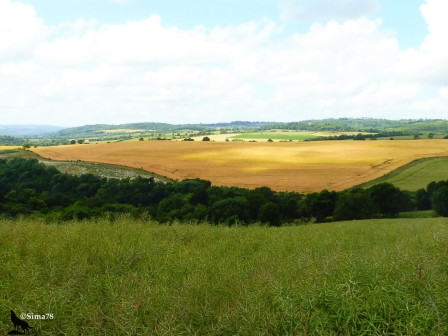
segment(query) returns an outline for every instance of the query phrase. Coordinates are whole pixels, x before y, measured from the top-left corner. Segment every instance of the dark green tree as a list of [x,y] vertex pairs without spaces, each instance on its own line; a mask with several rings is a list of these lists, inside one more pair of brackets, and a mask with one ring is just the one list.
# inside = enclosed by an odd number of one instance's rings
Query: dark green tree
[[430,210],[431,208],[431,203],[430,199],[429,194],[425,189],[418,189],[416,193],[416,206],[418,210]]
[[431,197],[431,202],[433,210],[438,214],[445,217],[448,217],[448,186],[442,186],[433,193]]
[[362,189],[357,189],[352,191],[340,193],[336,203],[333,218],[335,221],[346,220],[363,219],[372,218],[375,212],[375,208],[373,203],[368,192],[367,192]]
[[412,204],[409,195],[403,192],[392,184],[388,183],[382,183],[375,185],[368,189],[371,198],[376,209],[377,217],[387,217],[391,216],[394,217],[401,211],[405,211],[412,210]]
[[268,223],[272,226],[280,226],[282,221],[280,209],[277,204],[276,204],[272,202],[267,202],[260,207],[258,215],[258,220],[262,222],[263,223]]

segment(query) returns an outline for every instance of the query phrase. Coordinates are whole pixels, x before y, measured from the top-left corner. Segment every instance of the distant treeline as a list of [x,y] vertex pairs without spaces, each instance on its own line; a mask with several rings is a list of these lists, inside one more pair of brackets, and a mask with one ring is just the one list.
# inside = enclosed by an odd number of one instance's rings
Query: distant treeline
[[342,220],[393,217],[403,211],[434,209],[439,215],[448,216],[448,181],[432,183],[426,188],[414,193],[402,191],[388,183],[379,184],[367,189],[356,189],[348,191],[338,192],[324,190],[320,192],[306,195],[293,192],[275,192],[266,186],[251,190],[234,187],[211,186],[210,182],[198,179],[193,179],[170,183],[156,182],[153,178],[117,179],[108,179],[89,174],[75,176],[61,173],[53,167],[48,167],[34,160],[16,158],[11,160],[0,160],[0,213],[7,216],[29,215],[43,217],[49,220],[66,220],[74,218],[82,219],[100,216],[113,216],[118,213],[129,213],[135,216],[148,214],[162,223],[178,220],[185,222],[200,222],[205,221],[215,224],[247,224],[257,222],[277,226],[287,223],[320,222]]
[[401,131],[385,131],[387,132],[373,133],[369,133],[347,134],[343,134],[331,136],[324,136],[312,138],[305,140],[306,141],[312,141],[333,140],[350,140],[348,139],[357,140],[364,140],[369,139],[376,140],[377,138],[390,137],[406,135]]
[[378,133],[387,134],[398,132],[396,135],[411,135],[427,133],[429,132],[443,134],[448,134],[448,121],[444,120],[409,119],[405,120],[396,120],[361,118],[357,119],[349,118],[342,118],[338,119],[333,119],[311,120],[296,122],[270,124],[263,127],[265,129],[285,129],[294,130],[317,131],[352,132]]
[[25,143],[25,139],[18,137],[11,136],[5,135],[0,135],[0,145],[11,146],[20,146],[24,144]]
[[20,137],[9,136],[5,135],[7,136],[0,135],[0,145],[7,146],[24,146],[30,148],[28,147],[35,146],[52,146],[57,145],[64,144],[67,142],[63,141],[59,141],[51,139],[43,139],[45,138],[38,139],[34,139],[32,140]]

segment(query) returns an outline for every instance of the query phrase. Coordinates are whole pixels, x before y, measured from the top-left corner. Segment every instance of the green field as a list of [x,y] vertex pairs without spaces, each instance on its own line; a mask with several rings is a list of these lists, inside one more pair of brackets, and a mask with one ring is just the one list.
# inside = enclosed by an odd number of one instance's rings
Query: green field
[[259,140],[266,139],[264,140],[270,139],[274,140],[295,141],[303,141],[313,139],[318,137],[309,134],[303,133],[305,134],[300,134],[300,132],[294,132],[274,133],[244,133],[230,138],[233,139],[261,139]]
[[421,188],[426,188],[429,183],[433,181],[437,181],[448,180],[448,157],[440,157],[438,158],[429,158],[416,160],[387,174],[380,178],[361,185],[361,187],[369,187],[376,184],[384,182],[388,182],[403,190],[415,191]]
[[55,320],[38,320],[28,321],[36,335],[442,335],[448,332],[448,219],[405,219],[334,223],[293,227],[272,228],[256,226],[241,227],[177,224],[163,226],[143,220],[138,221],[123,218],[113,222],[71,222],[60,225],[48,225],[30,219],[0,220],[0,333],[4,334],[13,329],[8,310],[13,309],[16,313],[53,314]]

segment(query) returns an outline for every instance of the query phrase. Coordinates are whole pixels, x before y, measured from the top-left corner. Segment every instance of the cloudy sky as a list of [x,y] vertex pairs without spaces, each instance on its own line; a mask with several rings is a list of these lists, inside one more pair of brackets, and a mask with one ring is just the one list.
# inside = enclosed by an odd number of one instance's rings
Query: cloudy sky
[[264,121],[292,121],[333,117],[416,118],[446,118],[448,103],[448,44],[445,39],[448,28],[448,0],[167,0],[163,1],[131,0],[0,0],[0,124],[47,124],[70,126],[99,123],[122,123],[151,121],[175,123],[201,123],[241,120]]

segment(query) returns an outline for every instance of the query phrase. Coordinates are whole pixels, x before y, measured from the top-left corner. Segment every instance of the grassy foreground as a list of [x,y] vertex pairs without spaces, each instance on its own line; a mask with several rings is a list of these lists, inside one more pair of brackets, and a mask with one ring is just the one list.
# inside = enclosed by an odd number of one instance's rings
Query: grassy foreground
[[28,321],[36,335],[439,335],[448,334],[448,220],[442,218],[363,221],[276,228],[258,227],[213,227],[206,225],[178,225],[166,226],[123,218],[114,222],[74,222],[61,225],[49,225],[26,219],[0,221],[0,335],[13,329],[8,310],[13,309],[16,313],[53,314],[55,320],[38,320]]

